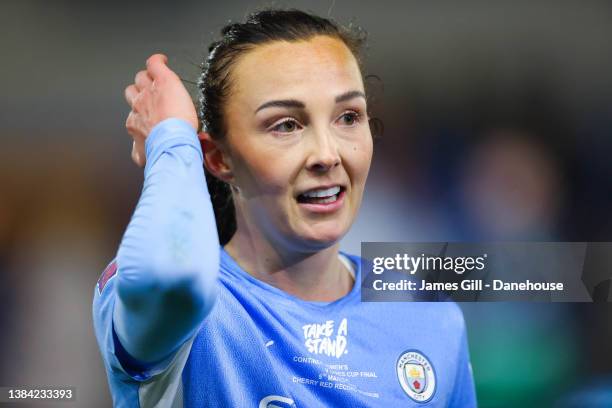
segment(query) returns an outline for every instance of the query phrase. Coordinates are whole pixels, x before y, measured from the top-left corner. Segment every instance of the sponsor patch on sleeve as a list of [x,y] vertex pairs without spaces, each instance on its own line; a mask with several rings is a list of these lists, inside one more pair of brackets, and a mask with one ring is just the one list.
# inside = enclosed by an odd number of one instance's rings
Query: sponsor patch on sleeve
[[117,270],[117,265],[116,260],[113,260],[106,268],[101,275],[98,280],[97,284],[100,295],[101,294],[108,281],[116,274]]

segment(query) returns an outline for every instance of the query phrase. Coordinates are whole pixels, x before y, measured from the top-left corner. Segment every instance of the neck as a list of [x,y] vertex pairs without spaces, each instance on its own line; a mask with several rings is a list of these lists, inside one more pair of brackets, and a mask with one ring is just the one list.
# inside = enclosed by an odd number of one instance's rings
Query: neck
[[224,248],[238,264],[245,271],[256,278],[280,289],[287,293],[304,300],[329,302],[337,300],[350,292],[354,284],[354,280],[344,264],[339,259],[339,243],[323,249],[312,252],[298,252],[293,249],[288,249],[276,242],[270,242],[261,234],[254,233],[245,228],[241,229],[239,221],[237,231]]

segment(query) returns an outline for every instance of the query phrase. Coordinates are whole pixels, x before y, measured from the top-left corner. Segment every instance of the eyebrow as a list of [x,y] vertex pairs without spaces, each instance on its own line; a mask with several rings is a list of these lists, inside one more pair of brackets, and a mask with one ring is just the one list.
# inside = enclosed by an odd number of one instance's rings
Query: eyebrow
[[366,96],[364,92],[356,90],[353,91],[349,91],[344,93],[340,95],[335,98],[335,102],[338,103],[346,101],[357,97],[361,97],[366,100]]
[[[298,108],[302,109],[305,108],[305,104],[299,100],[293,99],[287,99],[285,100],[275,100],[266,102],[259,106],[255,111],[256,113],[263,109],[271,107],[294,108]],[[360,97],[366,100],[366,95],[361,91],[356,90],[352,91],[349,91],[335,97],[335,102],[338,103],[343,102],[355,98]]]

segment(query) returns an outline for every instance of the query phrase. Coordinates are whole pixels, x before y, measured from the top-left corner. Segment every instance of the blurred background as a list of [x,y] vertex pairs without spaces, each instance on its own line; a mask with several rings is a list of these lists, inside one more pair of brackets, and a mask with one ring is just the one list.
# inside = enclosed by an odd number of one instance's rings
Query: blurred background
[[[0,104],[0,385],[76,385],[78,407],[104,407],[112,405],[92,326],[91,303],[97,277],[113,257],[138,198],[143,176],[130,160],[131,140],[123,127],[128,111],[122,92],[152,52],[165,52],[172,67],[187,81],[195,81],[208,44],[228,20],[239,20],[259,6],[298,7],[347,23],[354,21],[370,33],[365,72],[381,78],[368,81],[372,112],[385,122],[385,134],[376,142],[374,160],[360,217],[343,243],[343,249],[359,254],[361,241],[612,241],[612,45],[612,3],[605,1],[434,1],[356,2],[336,0],[257,3],[242,1],[119,2],[15,1],[0,2],[1,97]],[[612,308],[610,304],[463,303],[480,407],[612,407]]]

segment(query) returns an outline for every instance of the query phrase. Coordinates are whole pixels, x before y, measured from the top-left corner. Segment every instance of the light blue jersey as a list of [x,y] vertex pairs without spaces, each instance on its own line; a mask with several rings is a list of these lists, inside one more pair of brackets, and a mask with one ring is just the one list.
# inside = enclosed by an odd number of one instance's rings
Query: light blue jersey
[[[95,331],[104,361],[115,406],[138,407],[476,407],[476,401],[462,313],[453,303],[365,303],[360,301],[361,263],[359,257],[341,253],[340,258],[352,272],[356,283],[348,295],[331,303],[303,301],[257,279],[245,272],[218,243],[215,229],[206,229],[214,219],[208,197],[201,173],[201,153],[195,132],[185,122],[171,118],[156,127],[147,140],[147,167],[145,171],[145,189],[119,249],[118,256],[101,275],[95,290],[93,310]],[[209,252],[200,258],[184,250],[195,246]],[[164,212],[169,206],[183,215],[177,218]],[[162,227],[144,227],[141,222],[156,223]],[[191,182],[197,193],[184,190]],[[199,158],[199,171],[192,170]],[[167,178],[166,170],[175,176]],[[180,222],[186,216],[191,222]]]

